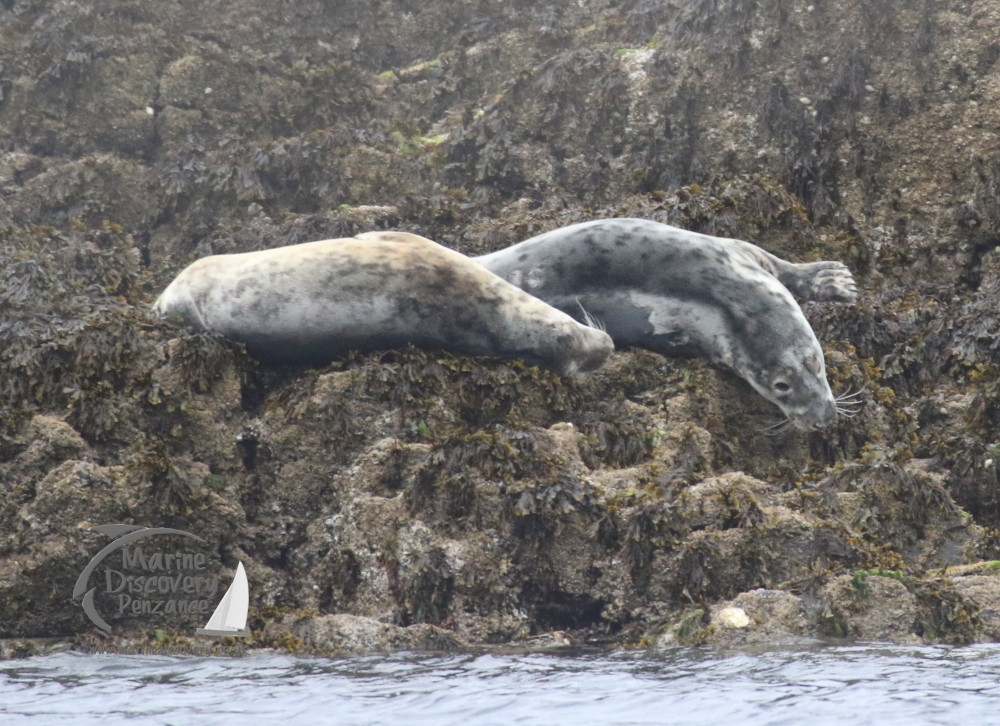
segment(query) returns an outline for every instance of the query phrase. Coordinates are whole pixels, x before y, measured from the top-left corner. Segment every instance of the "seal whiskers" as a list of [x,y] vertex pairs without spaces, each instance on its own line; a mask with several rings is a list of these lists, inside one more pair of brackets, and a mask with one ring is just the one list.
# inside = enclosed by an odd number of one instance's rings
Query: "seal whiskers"
[[577,303],[582,315],[584,324],[590,327],[606,333],[606,327],[602,322],[596,319],[586,310],[578,298]]
[[[863,386],[857,391],[847,391],[834,398],[836,414],[844,418],[853,418],[860,412],[860,408],[855,408],[863,405],[864,400],[857,397],[867,388]],[[766,436],[775,436],[784,433],[792,422],[786,416],[775,423],[756,430]]]
[[866,390],[866,386],[862,386],[858,391],[853,392],[849,390],[841,394],[834,399],[836,406],[837,414],[847,418],[852,418],[859,413],[864,403],[864,399],[858,397]]
[[788,428],[791,424],[791,420],[787,418],[783,418],[772,425],[758,429],[758,432],[766,436],[777,436],[782,434],[787,431]]

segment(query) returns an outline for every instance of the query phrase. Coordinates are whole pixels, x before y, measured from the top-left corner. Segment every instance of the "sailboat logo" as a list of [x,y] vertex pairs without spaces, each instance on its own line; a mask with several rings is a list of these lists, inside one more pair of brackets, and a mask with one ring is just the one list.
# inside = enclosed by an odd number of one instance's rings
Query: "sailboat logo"
[[[203,538],[189,532],[167,527],[146,527],[129,524],[107,524],[90,527],[94,531],[114,539],[96,554],[77,578],[72,597],[81,601],[83,612],[102,632],[112,633],[112,626],[98,610],[98,599],[105,606],[115,607],[118,618],[130,616],[190,617],[204,618],[220,588],[220,578],[212,572],[207,553],[200,551],[207,543]],[[238,562],[234,579],[204,627],[196,630],[198,634],[213,636],[246,637],[252,633],[246,628],[249,604],[249,593],[246,573],[242,562]],[[150,539],[174,537],[174,544],[167,548],[150,545]],[[201,547],[190,548],[192,542],[200,543]]]
[[[203,538],[188,532],[171,528],[157,527],[145,527],[127,524],[107,524],[90,527],[95,531],[114,538],[113,542],[104,547],[89,563],[77,579],[73,592],[73,599],[82,599],[83,610],[89,619],[102,630],[111,633],[112,627],[96,609],[95,602],[96,587],[87,588],[91,576],[102,562],[111,555],[132,545],[143,539],[156,536],[176,536],[188,538],[201,542],[206,542]],[[121,579],[119,577],[119,585],[114,588],[115,593],[120,590]],[[111,583],[112,577],[106,573],[107,582]],[[109,583],[108,590],[112,590]]]
[[251,632],[246,629],[249,604],[249,592],[247,578],[242,562],[238,562],[236,573],[232,583],[204,628],[199,628],[195,631],[200,635],[215,636],[244,637],[250,636]]

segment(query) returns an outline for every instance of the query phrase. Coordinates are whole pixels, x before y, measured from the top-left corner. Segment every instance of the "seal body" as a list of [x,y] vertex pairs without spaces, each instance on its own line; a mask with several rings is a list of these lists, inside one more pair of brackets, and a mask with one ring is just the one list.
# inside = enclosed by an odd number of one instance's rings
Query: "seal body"
[[323,364],[352,350],[369,351],[413,344],[419,347],[519,359],[565,374],[599,368],[614,351],[609,335],[582,324],[496,276],[464,256],[422,237],[400,232],[372,232],[349,238],[320,241],[249,253],[211,256],[199,259],[182,271],[157,299],[153,311],[162,316],[179,318],[186,324],[243,342],[254,356],[267,362]]
[[702,356],[733,369],[766,398],[778,406],[798,429],[822,429],[834,421],[837,408],[825,374],[824,358],[820,344],[785,282],[806,298],[853,301],[857,293],[851,273],[839,261],[798,265],[786,262],[749,243],[703,235],[642,219],[605,219],[560,228],[474,260],[487,269],[576,318],[599,321],[620,347],[637,346],[672,356]]

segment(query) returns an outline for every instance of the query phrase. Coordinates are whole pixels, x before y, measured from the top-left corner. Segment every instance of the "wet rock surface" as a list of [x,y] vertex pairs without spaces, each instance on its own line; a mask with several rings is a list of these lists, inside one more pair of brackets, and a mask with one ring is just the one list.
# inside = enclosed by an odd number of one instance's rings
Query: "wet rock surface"
[[[243,560],[251,582],[253,645],[332,652],[565,642],[758,644],[812,637],[961,642],[997,639],[1000,434],[998,118],[1000,12],[989,1],[881,3],[627,2],[317,3],[95,2],[0,2],[0,632],[3,653],[20,653],[39,637],[98,638],[71,593],[76,576],[105,541],[88,528],[113,521],[197,531],[225,567]],[[236,346],[150,319],[148,305],[182,267],[203,254],[253,250],[379,229],[404,229],[473,255],[495,250],[554,227],[605,216],[637,216],[754,242],[794,262],[840,258],[853,270],[862,291],[858,305],[803,304],[823,346],[834,391],[864,390],[862,411],[821,433],[762,434],[778,413],[733,374],[706,365],[628,349],[588,378],[564,379],[523,365],[407,349],[348,358],[317,370],[263,368]],[[135,622],[130,637],[146,639],[153,624]]]

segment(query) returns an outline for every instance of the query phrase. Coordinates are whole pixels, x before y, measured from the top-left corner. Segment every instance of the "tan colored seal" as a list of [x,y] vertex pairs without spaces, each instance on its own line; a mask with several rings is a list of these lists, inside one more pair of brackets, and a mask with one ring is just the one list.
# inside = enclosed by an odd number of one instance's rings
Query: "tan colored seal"
[[425,238],[402,232],[369,232],[353,238],[326,240],[248,253],[210,256],[190,264],[162,293],[153,307],[157,314],[181,319],[192,327],[215,332],[244,343],[253,355],[268,362],[323,364],[352,350],[369,351],[413,344],[419,347],[522,360],[563,374],[591,371],[601,366],[614,351],[608,334],[580,323],[482,268],[466,257]]

